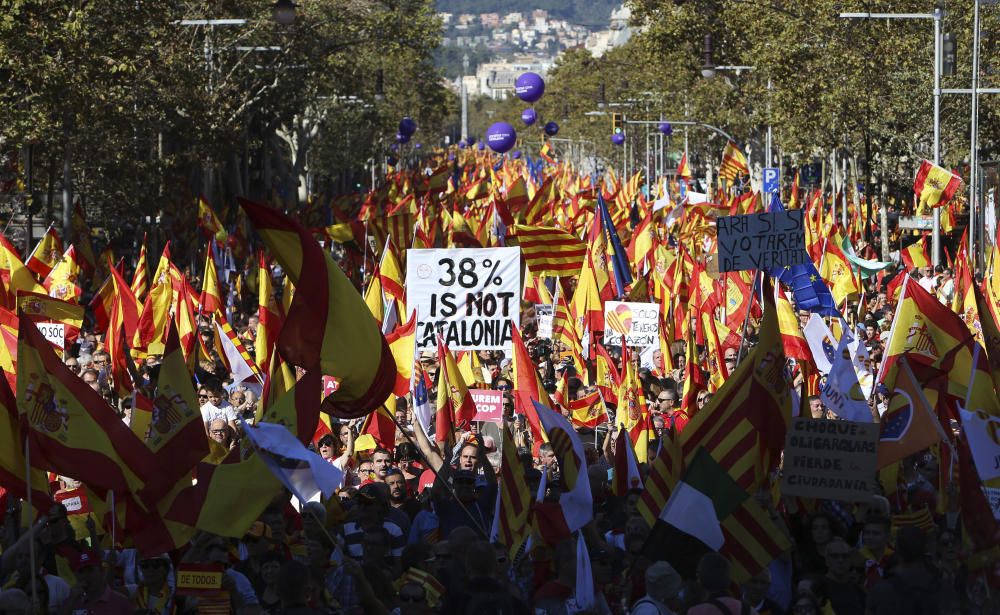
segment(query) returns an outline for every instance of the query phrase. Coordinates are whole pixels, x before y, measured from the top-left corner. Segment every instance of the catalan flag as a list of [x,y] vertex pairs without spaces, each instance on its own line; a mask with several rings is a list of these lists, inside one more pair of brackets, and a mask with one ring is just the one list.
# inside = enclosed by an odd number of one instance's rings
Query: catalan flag
[[769,472],[777,463],[784,445],[787,426],[791,419],[791,400],[790,387],[784,376],[785,354],[778,326],[773,290],[768,283],[764,293],[764,312],[757,345],[751,354],[741,361],[735,370],[705,407],[694,413],[681,435],[680,444],[687,460],[703,445],[716,459],[726,460],[726,468],[740,486],[751,493],[764,485]]
[[144,233],[143,241],[140,248],[140,252],[134,273],[131,286],[132,292],[138,300],[143,301],[148,288],[148,269],[147,258],[146,237]]
[[918,210],[927,207],[939,207],[948,203],[953,197],[961,185],[962,181],[958,175],[925,159],[921,163],[915,178],[913,189],[918,201]]
[[542,539],[553,545],[593,520],[593,499],[586,471],[587,467],[584,448],[578,434],[564,417],[537,402],[533,402],[536,412],[547,434],[562,472],[563,490],[558,502],[539,502],[535,504],[535,511],[539,533]]
[[536,275],[547,275],[567,277],[579,274],[587,253],[587,246],[581,240],[558,228],[534,226],[513,225],[511,237],[519,245],[527,267]]
[[[382,404],[391,391],[395,381],[396,370],[388,345],[360,296],[330,256],[301,225],[284,215],[263,205],[241,200],[241,204],[257,230],[297,289],[278,340],[278,349],[287,360],[310,369],[318,367],[325,373],[340,378],[340,387],[324,401],[341,416],[361,416]],[[344,348],[350,348],[353,352],[345,353]]]
[[524,468],[519,458],[517,449],[506,426],[502,426],[502,445],[501,450],[502,458],[499,474],[499,506],[497,510],[497,532],[498,540],[507,547],[510,558],[514,558],[529,535],[531,527],[530,521],[532,497],[524,475]]
[[638,512],[651,528],[662,510],[679,478],[683,464],[683,460],[680,447],[677,442],[677,435],[667,431],[661,438],[660,448],[654,461],[650,464],[649,473],[645,481],[642,495],[637,505]]
[[734,142],[729,141],[726,146],[723,153],[722,161],[719,168],[719,177],[731,181],[735,181],[738,177],[748,174],[749,170],[747,160],[744,154]]

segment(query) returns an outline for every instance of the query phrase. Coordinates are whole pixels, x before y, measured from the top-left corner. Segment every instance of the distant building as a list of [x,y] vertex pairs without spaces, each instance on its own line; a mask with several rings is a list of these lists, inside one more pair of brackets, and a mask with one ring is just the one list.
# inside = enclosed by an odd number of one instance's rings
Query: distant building
[[542,61],[533,58],[526,61],[497,62],[480,64],[475,77],[477,84],[476,91],[481,95],[488,96],[497,100],[502,100],[513,94],[514,84],[520,74],[530,71],[545,75],[552,62],[548,60]]
[[610,18],[609,29],[592,33],[586,40],[585,46],[594,57],[600,57],[609,50],[620,47],[627,42],[635,31],[629,24],[631,13],[629,6],[623,5],[613,10]]

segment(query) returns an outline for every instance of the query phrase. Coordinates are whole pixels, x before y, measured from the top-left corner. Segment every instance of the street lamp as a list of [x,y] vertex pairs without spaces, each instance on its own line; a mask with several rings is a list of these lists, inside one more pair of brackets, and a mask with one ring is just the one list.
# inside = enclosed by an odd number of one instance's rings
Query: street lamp
[[284,26],[288,26],[293,24],[296,19],[296,10],[298,6],[293,0],[276,0],[272,6],[272,17],[277,24]]
[[715,66],[712,57],[712,36],[710,33],[705,35],[704,40],[703,56],[704,60],[701,70],[702,76],[707,79],[712,79],[715,75]]

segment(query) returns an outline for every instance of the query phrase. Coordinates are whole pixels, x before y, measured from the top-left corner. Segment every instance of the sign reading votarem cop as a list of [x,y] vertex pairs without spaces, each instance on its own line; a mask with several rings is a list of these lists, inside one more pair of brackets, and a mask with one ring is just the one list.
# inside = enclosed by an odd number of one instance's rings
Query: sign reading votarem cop
[[788,211],[719,217],[717,221],[718,258],[719,272],[772,268],[808,263],[809,257],[805,250],[804,211],[797,209]]
[[607,346],[621,346],[623,338],[629,347],[643,348],[658,345],[659,341],[658,333],[659,329],[659,305],[654,303],[645,303],[605,301],[605,322],[604,341]]
[[868,501],[874,492],[876,476],[876,449],[879,433],[879,424],[836,420],[817,420],[798,417],[793,419],[788,433],[784,456],[781,494],[804,497],[850,501]]
[[505,350],[510,354],[514,326],[520,325],[520,247],[481,249],[411,249],[407,251],[407,267],[406,284],[408,309],[416,309],[417,318],[416,345],[418,350],[435,349],[439,332],[450,350]]

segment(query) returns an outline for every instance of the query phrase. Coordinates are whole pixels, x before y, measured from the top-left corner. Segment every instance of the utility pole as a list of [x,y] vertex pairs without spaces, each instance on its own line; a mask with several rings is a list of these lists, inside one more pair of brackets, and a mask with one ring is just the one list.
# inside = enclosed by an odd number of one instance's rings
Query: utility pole
[[469,135],[468,124],[468,95],[465,76],[469,73],[469,57],[467,53],[463,55],[463,70],[461,80],[461,139],[467,141]]

